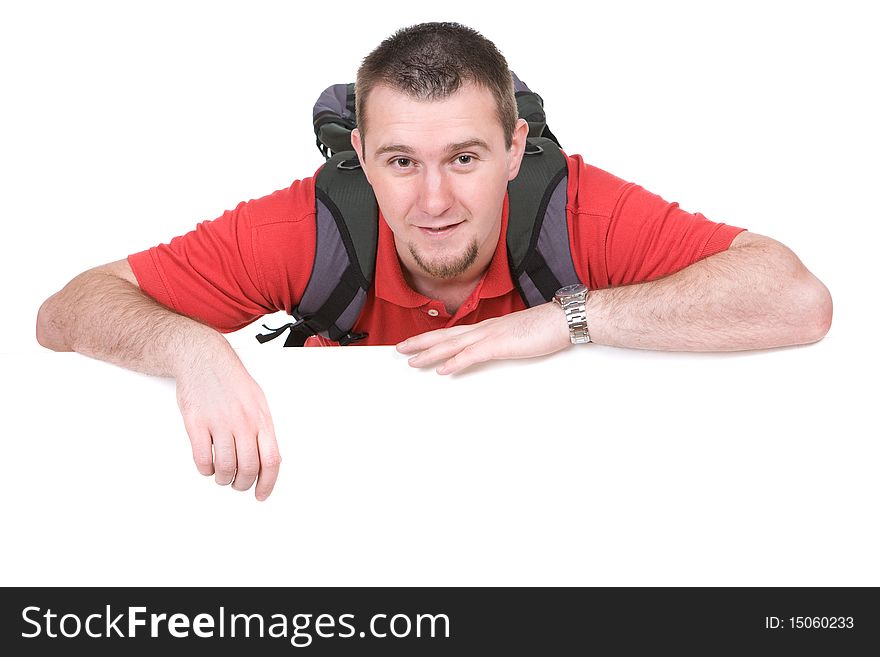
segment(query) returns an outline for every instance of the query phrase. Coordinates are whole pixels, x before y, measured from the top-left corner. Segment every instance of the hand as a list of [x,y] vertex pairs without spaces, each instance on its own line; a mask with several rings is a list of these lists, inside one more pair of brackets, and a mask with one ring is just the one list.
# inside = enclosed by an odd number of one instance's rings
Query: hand
[[397,345],[398,351],[404,354],[416,354],[407,362],[414,367],[425,367],[444,361],[436,371],[440,374],[452,374],[480,362],[496,359],[527,358],[550,354],[567,347],[570,343],[569,331],[563,310],[554,302],[544,304],[472,325],[465,325],[431,331],[411,338]]
[[233,490],[246,491],[256,482],[255,495],[260,502],[268,497],[276,481],[281,461],[272,421],[264,393],[234,354],[231,359],[206,358],[185,373],[177,375],[177,399],[191,443],[193,458],[200,473],[206,476],[214,475],[217,485],[232,485]]

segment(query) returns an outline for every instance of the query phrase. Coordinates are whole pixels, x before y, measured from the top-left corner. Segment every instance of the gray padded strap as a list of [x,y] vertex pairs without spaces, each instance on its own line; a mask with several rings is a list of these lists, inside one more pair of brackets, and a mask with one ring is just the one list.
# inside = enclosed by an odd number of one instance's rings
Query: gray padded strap
[[513,276],[526,303],[531,307],[550,300],[558,287],[577,281],[568,234],[565,206],[567,199],[567,165],[564,155],[554,142],[545,138],[529,138],[518,177],[509,183],[508,253]]

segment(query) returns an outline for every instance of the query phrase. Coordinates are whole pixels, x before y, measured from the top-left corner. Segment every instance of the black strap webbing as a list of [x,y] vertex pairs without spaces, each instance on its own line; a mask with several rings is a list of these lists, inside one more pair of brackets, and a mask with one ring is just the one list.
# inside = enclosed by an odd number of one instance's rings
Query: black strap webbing
[[349,265],[343,274],[340,280],[322,306],[314,313],[312,318],[308,323],[310,328],[316,333],[323,331],[329,331],[329,337],[334,340],[338,340],[346,331],[340,331],[336,324],[337,320],[349,306],[361,287],[353,265]]
[[543,297],[548,300],[552,299],[555,293],[562,285],[550,268],[544,258],[536,248],[527,257],[527,261],[523,263],[523,269],[527,274]]

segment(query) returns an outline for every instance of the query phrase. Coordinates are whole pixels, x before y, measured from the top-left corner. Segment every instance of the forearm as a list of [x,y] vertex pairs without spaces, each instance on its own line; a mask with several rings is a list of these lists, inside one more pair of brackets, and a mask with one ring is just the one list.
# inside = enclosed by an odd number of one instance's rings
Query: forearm
[[90,270],[76,277],[60,291],[45,301],[39,312],[37,324],[37,338],[42,345],[56,351],[74,351],[144,373],[165,376],[176,376],[208,356],[223,353],[234,358],[234,353],[223,336],[212,328],[167,309],[146,295],[133,284],[106,271]]
[[813,342],[824,336],[831,322],[831,299],[825,286],[806,269],[794,253],[778,242],[759,236],[744,236],[741,245],[697,262],[675,274],[647,283],[591,291],[588,299],[587,314],[592,339],[599,344],[647,349],[693,351],[728,351],[764,348]]

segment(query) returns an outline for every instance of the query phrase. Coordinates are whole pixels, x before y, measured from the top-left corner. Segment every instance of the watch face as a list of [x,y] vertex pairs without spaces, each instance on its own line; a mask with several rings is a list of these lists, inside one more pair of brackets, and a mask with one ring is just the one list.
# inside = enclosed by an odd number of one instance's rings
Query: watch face
[[556,297],[562,297],[574,295],[586,292],[589,289],[585,285],[578,283],[576,284],[568,285],[561,288],[556,292]]

